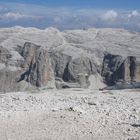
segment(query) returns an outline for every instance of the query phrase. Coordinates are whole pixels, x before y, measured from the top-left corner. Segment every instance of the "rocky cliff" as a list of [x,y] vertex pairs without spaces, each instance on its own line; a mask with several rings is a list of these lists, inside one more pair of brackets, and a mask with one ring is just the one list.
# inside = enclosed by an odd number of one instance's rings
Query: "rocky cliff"
[[111,86],[115,85],[119,82],[123,83],[140,82],[139,75],[140,77],[140,66],[139,68],[140,62],[138,61],[137,61],[136,57],[132,56],[128,56],[127,58],[123,59],[122,56],[118,55],[106,54],[108,55],[105,55],[103,62],[102,77],[104,78],[104,82],[109,86]]
[[14,27],[12,28],[4,28],[0,29],[0,91],[12,91],[31,90],[35,88],[71,88],[77,87],[97,89],[102,88],[106,86],[111,86],[115,85],[120,82],[123,83],[140,82],[140,33],[133,33],[125,30],[119,29],[99,29],[77,30],[69,30],[61,32],[54,28],[49,28],[44,30],[40,30],[35,28],[30,28]]
[[[20,61],[18,60],[12,60],[12,56],[11,52],[7,50],[2,47],[0,49],[0,60],[1,64],[0,75],[0,87],[1,91],[9,91],[28,90],[32,89],[35,87],[47,87],[47,84],[52,80],[53,74],[53,70],[51,66],[50,59],[47,51],[42,48],[39,46],[32,43],[27,42],[23,45],[25,46],[17,46],[17,48],[15,51],[20,55],[22,59]],[[55,84],[54,86],[52,82],[52,86],[55,87]]]

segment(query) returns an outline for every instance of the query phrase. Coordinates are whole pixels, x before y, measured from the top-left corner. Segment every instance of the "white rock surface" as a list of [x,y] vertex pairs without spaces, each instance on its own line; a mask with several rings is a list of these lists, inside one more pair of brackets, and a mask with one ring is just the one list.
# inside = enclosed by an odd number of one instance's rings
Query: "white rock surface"
[[102,77],[98,74],[96,75],[91,75],[89,78],[90,86],[89,84],[89,89],[94,89],[99,90],[97,89],[104,88],[106,86],[103,82],[103,81]]
[[58,30],[54,28],[48,28],[44,30],[33,28],[14,27],[12,28],[1,28],[0,31],[0,45],[10,50],[13,50],[13,57],[17,57],[21,57],[16,54],[14,54],[14,49],[19,45],[23,46],[25,42],[31,42],[37,45],[39,45],[43,46],[48,49],[55,49],[61,51],[63,50],[67,53],[76,53],[71,55],[76,56],[79,54],[81,55],[82,54],[78,52],[82,52],[86,53],[90,56],[94,57],[96,56],[97,61],[103,58],[102,54],[105,50],[113,54],[117,54],[125,56],[131,55],[136,56],[140,59],[140,34],[138,33],[132,32],[134,33],[121,29],[111,29],[107,28],[103,29],[98,29],[78,30],[70,30],[61,32]]
[[36,92],[16,93],[0,94],[0,140],[65,140],[94,140],[92,139],[101,140],[133,140],[139,140],[140,136],[140,90],[126,90],[108,91],[100,92],[95,90],[73,89],[68,89],[66,90],[52,90]]
[[[102,65],[105,51],[112,54],[119,55],[125,58],[128,56],[135,56],[140,61],[140,34],[135,32],[131,32],[121,29],[94,29],[94,28],[86,30],[72,30],[60,31],[54,28],[48,28],[44,30],[33,28],[25,28],[17,26],[19,27],[5,28],[0,28],[0,46],[9,51],[11,56],[8,62],[9,69],[13,71],[19,70],[18,66],[19,62],[23,61],[23,57],[19,53],[17,50],[17,46],[23,47],[25,42],[30,42],[37,45],[41,45],[43,49],[47,49],[48,53],[53,55],[53,59],[57,53],[56,59],[58,60],[57,65],[59,65],[58,72],[60,76],[59,78],[62,78],[62,74],[64,74],[64,70],[69,62],[68,62],[70,58],[71,60],[69,68],[69,72],[71,69],[71,77],[77,81],[77,77],[79,70],[86,73],[86,75],[88,71],[89,76],[94,73],[93,77],[91,76],[89,80],[96,81],[95,83],[90,83],[92,86],[92,88],[100,88],[104,87],[102,77],[97,74],[101,73]],[[90,67],[89,60],[92,60],[91,64],[93,68],[93,71],[90,71]],[[0,63],[0,69],[3,69],[5,65],[2,63]],[[84,67],[82,63],[88,64]],[[81,67],[78,66],[80,62],[81,60]],[[76,68],[74,68],[76,62]],[[82,66],[84,70],[81,69]],[[72,79],[68,79],[69,81]]]

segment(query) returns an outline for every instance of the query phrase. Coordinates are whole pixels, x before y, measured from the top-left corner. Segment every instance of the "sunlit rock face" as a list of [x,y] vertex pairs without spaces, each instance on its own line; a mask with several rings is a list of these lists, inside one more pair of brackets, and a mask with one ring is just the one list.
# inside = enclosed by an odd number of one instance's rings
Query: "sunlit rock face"
[[49,28],[44,30],[40,30],[35,28],[12,27],[14,28],[4,28],[0,29],[0,91],[16,91],[31,90],[35,88],[56,88],[75,88],[75,87],[96,89],[103,88],[106,86],[111,86],[116,84],[119,82],[123,83],[126,82],[140,82],[140,33],[131,32],[121,29],[99,29],[77,30],[68,30],[60,32],[60,31],[54,28]]
[[123,70],[122,68],[123,72],[122,70],[123,76],[123,80],[127,82],[140,82],[140,62],[138,61],[137,61],[136,57],[132,56],[128,56],[130,57],[127,57],[122,65],[123,65]]
[[137,61],[136,66],[135,79],[136,82],[140,82],[140,62],[138,62]]
[[20,53],[24,59],[25,60],[24,65],[24,66],[27,70],[20,76],[19,82],[23,80],[27,81],[28,82],[37,87],[39,87],[47,85],[50,76],[49,71],[51,71],[51,68],[49,62],[48,52],[39,46],[36,45],[31,43],[25,43],[24,47],[23,48]]
[[[18,45],[17,51],[21,56],[23,60],[18,62],[18,64],[19,65],[11,67],[9,63],[11,61],[9,60],[11,56],[10,53],[2,48],[1,49],[0,61],[2,62],[1,66],[4,65],[2,69],[1,67],[0,74],[0,85],[1,85],[0,89],[3,91],[16,91],[26,89],[30,90],[33,89],[33,85],[35,87],[47,87],[48,82],[53,78],[52,71],[53,71],[50,63],[50,59],[47,51],[45,50],[40,46],[36,45],[32,43],[26,42],[23,47],[19,46]],[[55,88],[55,85],[51,85],[54,86]]]

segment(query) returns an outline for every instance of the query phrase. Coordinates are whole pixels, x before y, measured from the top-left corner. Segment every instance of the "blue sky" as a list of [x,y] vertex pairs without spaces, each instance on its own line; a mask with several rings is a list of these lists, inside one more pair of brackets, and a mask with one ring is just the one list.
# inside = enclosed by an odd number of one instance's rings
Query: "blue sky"
[[66,29],[85,28],[90,28],[94,27],[99,28],[123,28],[134,31],[140,31],[140,0],[23,0],[0,0],[0,27],[22,26],[27,27],[31,26],[33,27],[42,28],[46,28],[52,26],[58,28],[62,30]]
[[140,0],[0,0],[2,2],[12,2],[28,4],[44,5],[49,6],[71,6],[86,7],[103,8],[110,8],[127,9],[139,9],[140,7]]

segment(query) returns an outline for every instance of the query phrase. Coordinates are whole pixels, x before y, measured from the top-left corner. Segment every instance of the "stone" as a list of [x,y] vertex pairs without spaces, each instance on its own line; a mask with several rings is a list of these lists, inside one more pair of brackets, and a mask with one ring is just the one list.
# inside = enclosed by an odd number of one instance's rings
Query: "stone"
[[34,28],[13,27],[15,28],[4,29],[0,29],[0,91],[20,91],[34,89],[38,88],[42,89],[55,88],[89,88],[93,90],[103,88],[107,86],[109,88],[113,87],[122,88],[135,88],[139,87],[140,77],[140,34],[118,29],[98,29],[76,30],[59,31],[59,30],[53,28],[49,28],[44,30],[41,30]]
[[11,55],[9,51],[1,46],[0,47],[0,63],[6,63],[4,64],[8,63],[8,61],[11,57]]
[[136,62],[136,66],[135,75],[135,79],[133,79],[137,82],[140,82],[140,62]]
[[89,86],[89,82],[88,79],[90,75],[96,73],[97,71],[91,59],[87,57],[79,56],[79,57],[74,59],[72,56],[70,56],[60,53],[59,55],[58,53],[52,56],[52,57],[54,64],[53,63],[54,67],[55,76],[59,78],[62,78],[63,81],[69,83],[78,83],[81,87],[86,88]]
[[51,76],[50,71],[52,71],[51,66],[48,55],[48,52],[39,46],[31,43],[26,42],[24,46],[22,52],[21,50],[21,55],[22,55],[25,61],[24,66],[27,70],[21,75],[19,80],[17,81],[19,82],[23,80],[27,81],[28,82],[37,87],[47,86],[48,81]]
[[137,61],[136,57],[132,56],[128,56],[124,61],[122,65],[123,69],[122,68],[122,73],[124,73],[123,76],[123,80],[126,82],[140,82],[140,62],[138,61]]
[[70,88],[80,88],[81,87],[80,84],[76,83],[69,82],[69,83],[64,81],[60,78],[57,77],[55,80],[55,84],[57,89],[61,89]]
[[[23,59],[20,61],[18,61],[18,65],[16,66],[17,65],[12,66],[13,63],[7,63],[14,60],[10,60],[12,57],[11,53],[9,51],[2,47],[0,47],[0,63],[1,67],[0,72],[0,91],[8,92],[13,91],[22,91],[26,90],[35,89],[35,87],[47,87],[50,81],[54,81],[53,77],[54,77],[53,71],[51,65],[50,59],[47,51],[42,48],[39,46],[32,43],[26,42],[22,48],[22,46],[18,46],[17,50]],[[51,82],[51,85],[49,86],[55,87],[55,82]]]
[[106,54],[105,54],[103,62],[102,74],[100,74],[104,77],[104,81],[107,85],[111,86],[115,84],[118,80],[123,79],[123,72],[121,68],[122,68],[122,64],[124,60],[123,59],[122,57],[118,55],[113,55],[108,53]]
[[[140,69],[139,64],[136,60],[136,57],[132,56],[129,56],[125,59],[124,60],[121,56],[117,55],[116,55],[109,54],[105,55],[103,63],[102,76],[104,77],[104,81],[106,82],[108,86],[112,86],[118,83],[119,81],[119,83],[123,83],[140,82],[139,75],[140,77],[140,72],[139,74]],[[129,86],[132,84],[128,85]],[[126,88],[126,85],[125,86]]]

